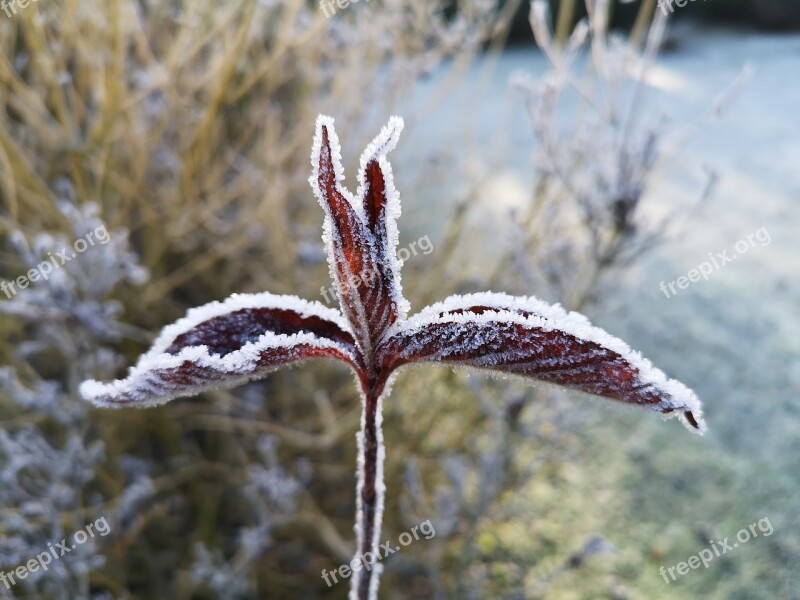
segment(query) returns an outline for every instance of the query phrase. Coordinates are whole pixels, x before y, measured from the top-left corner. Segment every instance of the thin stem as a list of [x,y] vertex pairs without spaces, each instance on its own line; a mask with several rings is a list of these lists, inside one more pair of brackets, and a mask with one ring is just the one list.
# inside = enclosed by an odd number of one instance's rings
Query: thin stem
[[356,554],[352,563],[353,575],[351,582],[350,600],[374,600],[377,596],[378,583],[382,566],[376,562],[381,527],[385,488],[383,474],[384,450],[382,428],[382,404],[380,395],[371,390],[362,397],[363,405],[361,429],[358,435],[357,533],[358,539]]
[[575,9],[575,0],[562,0],[559,6],[556,30],[556,39],[559,44],[563,46],[569,38],[573,25]]

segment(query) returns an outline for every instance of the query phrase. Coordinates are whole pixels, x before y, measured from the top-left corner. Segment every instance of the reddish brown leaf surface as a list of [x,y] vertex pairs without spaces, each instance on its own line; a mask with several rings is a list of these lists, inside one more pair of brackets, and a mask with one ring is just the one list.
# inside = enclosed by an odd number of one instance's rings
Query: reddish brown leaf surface
[[242,309],[212,318],[177,336],[165,352],[175,355],[188,346],[207,346],[210,354],[217,354],[224,356],[240,349],[246,344],[256,342],[261,335],[268,332],[283,335],[291,335],[299,333],[310,333],[320,337],[338,342],[356,354],[355,342],[351,334],[343,330],[335,323],[315,315],[305,316],[293,310],[259,307]]
[[[485,298],[495,301],[495,306],[475,305],[436,312],[408,327],[400,326],[382,344],[379,351],[380,373],[387,374],[406,363],[435,362],[482,369],[524,377],[558,385],[630,404],[642,405],[667,415],[682,408],[685,422],[694,429],[702,428],[691,409],[692,393],[676,381],[669,380],[621,342],[562,311],[551,308],[547,316],[520,308],[524,302],[509,302],[507,296],[485,294]],[[593,340],[577,335],[580,330]]]
[[[350,199],[349,192],[340,186],[338,179],[341,169],[338,142],[324,121],[318,124],[320,145],[316,158],[317,192],[330,221],[328,238],[330,257],[341,307],[350,322],[363,353],[367,356],[371,356],[378,341],[389,326],[397,320],[399,313],[396,295],[396,275],[388,254],[390,250],[387,234],[387,210],[389,199],[387,195],[387,180],[377,157],[367,160],[362,177],[364,185],[363,198]],[[360,214],[353,206],[360,202],[363,210]],[[386,144],[372,143],[386,151]]]
[[143,356],[125,379],[106,384],[87,382],[82,386],[83,396],[102,406],[150,406],[164,403],[175,397],[195,394],[208,389],[234,386],[290,363],[316,358],[328,358],[346,361],[363,379],[363,360],[352,335],[338,313],[314,303],[308,303],[292,296],[260,295],[234,295],[223,303],[214,303],[191,311],[184,319],[165,329],[148,353]]

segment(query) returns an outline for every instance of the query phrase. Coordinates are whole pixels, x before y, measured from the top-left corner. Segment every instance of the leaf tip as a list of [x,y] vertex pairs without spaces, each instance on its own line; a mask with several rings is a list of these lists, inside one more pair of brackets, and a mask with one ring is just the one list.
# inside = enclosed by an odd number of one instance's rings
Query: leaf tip
[[703,418],[702,419],[702,414],[687,410],[682,413],[680,418],[684,425],[691,431],[700,435],[704,435],[707,430],[707,427]]

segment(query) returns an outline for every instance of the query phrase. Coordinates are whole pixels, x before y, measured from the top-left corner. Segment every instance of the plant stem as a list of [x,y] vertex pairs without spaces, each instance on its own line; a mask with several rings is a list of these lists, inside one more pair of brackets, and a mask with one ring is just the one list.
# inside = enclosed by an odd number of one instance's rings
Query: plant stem
[[371,390],[362,397],[363,405],[361,428],[358,438],[357,532],[358,539],[350,593],[350,600],[372,600],[376,598],[381,567],[377,562],[379,540],[384,502],[384,491],[383,470],[384,450],[382,430],[381,395]]
[[637,46],[641,45],[645,39],[648,29],[653,21],[656,8],[656,0],[644,0],[641,5],[631,32],[630,37],[632,43]]
[[556,29],[556,40],[560,45],[564,45],[569,38],[571,32],[574,24],[575,4],[574,0],[562,0],[559,5]]

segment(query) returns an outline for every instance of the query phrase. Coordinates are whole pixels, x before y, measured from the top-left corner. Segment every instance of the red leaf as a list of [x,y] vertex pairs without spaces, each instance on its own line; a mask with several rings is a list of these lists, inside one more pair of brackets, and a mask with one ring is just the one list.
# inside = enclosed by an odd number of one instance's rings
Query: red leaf
[[88,381],[81,386],[82,396],[100,406],[150,406],[162,404],[176,397],[193,395],[212,388],[231,387],[265,374],[283,365],[313,358],[333,358],[349,363],[363,379],[363,362],[352,335],[338,313],[319,304],[306,302],[294,296],[257,295],[233,295],[222,303],[216,302],[191,310],[185,318],[166,328],[148,353],[142,356],[127,378],[106,384]]
[[312,155],[314,171],[310,180],[314,191],[326,212],[325,237],[328,244],[329,259],[341,307],[350,322],[365,357],[371,357],[375,346],[388,327],[405,314],[404,302],[399,286],[399,275],[392,241],[397,237],[391,235],[390,228],[394,226],[395,212],[399,213],[399,202],[391,180],[391,170],[384,155],[393,148],[402,127],[402,121],[392,122],[370,145],[362,156],[361,186],[357,197],[353,197],[339,182],[343,177],[338,140],[331,119],[319,118],[317,125],[317,134]]
[[632,404],[642,405],[665,414],[680,413],[685,424],[692,429],[704,429],[699,403],[692,392],[675,380],[671,380],[619,340],[592,325],[582,316],[531,298],[516,298],[504,295],[487,293],[470,296],[452,297],[393,328],[379,349],[380,372],[385,377],[399,366],[413,362],[438,362],[477,368],[539,380]]

